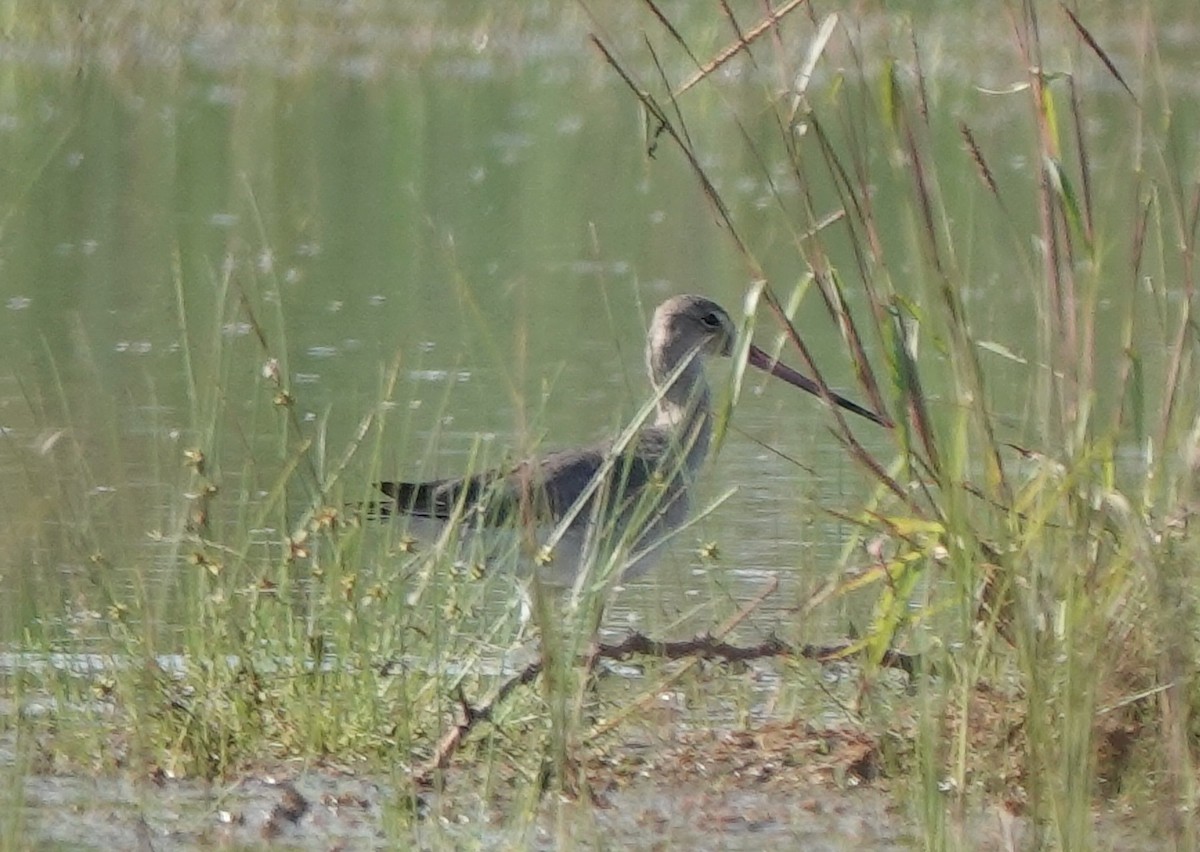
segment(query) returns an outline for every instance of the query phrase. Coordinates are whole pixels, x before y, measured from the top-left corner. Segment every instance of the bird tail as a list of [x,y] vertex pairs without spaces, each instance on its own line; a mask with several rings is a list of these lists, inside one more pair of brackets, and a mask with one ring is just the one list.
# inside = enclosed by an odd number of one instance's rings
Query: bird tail
[[443,481],[421,482],[404,482],[385,481],[377,483],[377,487],[388,498],[373,505],[374,513],[379,519],[402,515],[445,519],[449,517],[449,511],[453,509],[453,505],[446,506],[444,493],[439,500],[439,491],[447,483]]
[[406,482],[384,481],[377,483],[377,487],[388,498],[371,505],[373,516],[382,519],[402,515],[447,520],[465,508],[474,508],[481,500],[487,487],[488,477],[478,476],[465,479],[446,479],[423,482]]

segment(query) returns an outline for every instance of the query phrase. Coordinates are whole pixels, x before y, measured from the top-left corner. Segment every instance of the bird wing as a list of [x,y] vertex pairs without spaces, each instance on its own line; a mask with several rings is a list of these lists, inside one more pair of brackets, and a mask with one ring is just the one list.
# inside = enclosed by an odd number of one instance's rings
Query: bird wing
[[[377,487],[391,499],[378,506],[380,516],[400,514],[449,520],[461,513],[471,512],[480,515],[486,525],[500,525],[517,520],[554,522],[562,518],[583,495],[596,476],[600,474],[613,451],[612,442],[606,442],[589,448],[556,452],[537,459],[524,461],[511,468],[487,471],[467,477],[417,482],[380,482]],[[664,469],[669,452],[668,436],[662,429],[649,428],[641,431],[633,442],[614,460],[606,478],[590,499],[601,493],[608,508],[628,504],[654,477],[671,472]]]

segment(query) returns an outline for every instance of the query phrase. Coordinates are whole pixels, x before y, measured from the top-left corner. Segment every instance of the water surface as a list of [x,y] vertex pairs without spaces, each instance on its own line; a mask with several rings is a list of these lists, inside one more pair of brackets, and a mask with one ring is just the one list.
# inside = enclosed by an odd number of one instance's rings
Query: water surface
[[[159,594],[168,633],[181,550],[162,544],[190,505],[183,453],[200,447],[224,492],[266,496],[287,458],[262,367],[275,357],[299,422],[328,458],[339,457],[362,419],[380,408],[390,364],[400,365],[381,452],[359,454],[341,480],[343,499],[362,498],[371,478],[454,475],[481,446],[493,457],[595,441],[619,429],[648,393],[640,362],[645,324],[654,304],[673,293],[702,292],[738,311],[753,274],[685,163],[662,139],[649,157],[647,127],[633,96],[585,39],[596,27],[641,74],[654,73],[632,12],[590,23],[577,8],[535,2],[503,16],[478,3],[452,23],[428,8],[364,7],[354,19],[320,3],[239,23],[130,7],[130,27],[105,32],[53,16],[12,44],[1,65],[0,142],[8,177],[0,186],[0,473],[8,484],[1,505],[10,522],[0,550],[0,574],[17,585],[1,632],[11,640],[26,622],[104,606],[87,598],[92,571],[129,572],[128,594]],[[866,488],[816,400],[753,377],[705,483],[703,501],[737,490],[680,542],[662,571],[640,579],[626,603],[671,618],[707,598],[745,599],[773,575],[785,582],[762,613],[761,629],[790,623],[792,607],[840,568],[840,547],[849,531],[828,512],[858,505]],[[785,82],[815,32],[813,20],[795,14],[784,30],[791,52],[732,63],[712,85],[687,95],[689,128],[749,250],[784,296],[808,270],[782,210],[799,211],[803,199],[769,116],[746,105]],[[1002,187],[1028,192],[1029,153],[1011,144],[1029,119],[1023,99],[990,94],[1012,84],[1012,46],[986,40],[950,7],[919,23],[935,127],[964,121],[986,140]],[[954,247],[973,271],[963,294],[977,331],[1019,356],[1034,344],[1036,301],[978,199],[971,168],[944,169],[946,214],[961,227]],[[1101,175],[1105,156],[1127,156],[1131,144],[1122,93],[1100,65],[1076,58],[1096,99],[1112,106],[1088,131]],[[1028,431],[1028,397],[1040,365],[986,354],[991,400],[1019,441]],[[802,304],[797,323],[832,385],[855,391],[836,328],[811,292]],[[914,224],[904,209],[886,212],[908,178],[880,143],[870,167],[886,245],[904,245]],[[1193,17],[1180,12],[1160,43],[1179,107],[1194,100]],[[268,553],[311,505],[312,494],[298,488],[256,533]],[[815,104],[830,104],[850,55],[837,39],[811,84]],[[1136,70],[1138,45],[1114,12],[1095,23],[1115,59]],[[844,14],[857,38],[883,40],[901,18]],[[677,8],[695,43],[716,50],[729,33]],[[835,264],[853,280],[853,248],[835,232],[827,245]],[[838,208],[832,188],[815,179],[806,189],[818,214]],[[936,133],[938,158],[964,157],[956,133]],[[1119,234],[1132,210],[1107,197]],[[1196,116],[1179,109],[1179,133],[1196,134]],[[683,79],[691,68],[666,51],[668,71]],[[857,430],[870,447],[885,443],[865,422]],[[932,387],[935,412],[959,405]],[[236,525],[246,517],[231,509],[214,522]],[[1104,282],[1114,297],[1127,282]],[[758,338],[774,339],[766,319]]]

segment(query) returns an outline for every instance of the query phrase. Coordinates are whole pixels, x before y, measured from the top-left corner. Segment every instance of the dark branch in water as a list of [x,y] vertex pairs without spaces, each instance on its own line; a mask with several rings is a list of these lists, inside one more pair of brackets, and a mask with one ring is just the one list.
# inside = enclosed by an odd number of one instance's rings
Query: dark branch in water
[[[617,644],[599,644],[597,657],[608,659],[623,660],[635,654],[659,657],[672,660],[693,657],[730,662],[741,662],[779,656],[808,659],[823,664],[852,659],[851,642],[822,645],[808,644],[793,646],[775,637],[771,637],[756,645],[745,646],[735,645],[704,634],[689,640],[665,642],[652,639],[641,633],[633,633]],[[912,677],[921,667],[919,656],[888,650],[880,662],[883,667],[901,669]]]
[[[820,645],[808,644],[793,646],[775,637],[771,637],[756,645],[743,646],[731,644],[710,634],[700,635],[690,640],[667,642],[655,640],[641,633],[633,633],[617,644],[598,643],[586,662],[602,659],[624,660],[637,654],[674,660],[692,658],[738,662],[775,657],[798,657],[824,664],[852,659],[851,642]],[[456,697],[460,710],[460,719],[439,742],[433,755],[423,768],[414,774],[413,783],[421,789],[433,786],[437,772],[448,767],[453,756],[477,723],[489,721],[498,705],[519,686],[531,683],[541,674],[543,668],[540,660],[531,663],[503,683],[481,705],[471,705],[461,691]],[[922,668],[919,656],[888,650],[879,664],[885,667],[901,669],[911,677]]]

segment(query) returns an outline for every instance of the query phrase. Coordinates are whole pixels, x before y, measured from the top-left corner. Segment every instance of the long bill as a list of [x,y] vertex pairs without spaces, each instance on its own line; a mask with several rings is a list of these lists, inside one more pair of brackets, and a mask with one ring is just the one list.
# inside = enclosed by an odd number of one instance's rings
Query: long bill
[[[816,382],[772,357],[755,345],[750,345],[747,359],[747,363],[813,395],[825,398]],[[891,428],[892,424],[888,419],[830,390],[827,398],[840,407],[887,428]]]

